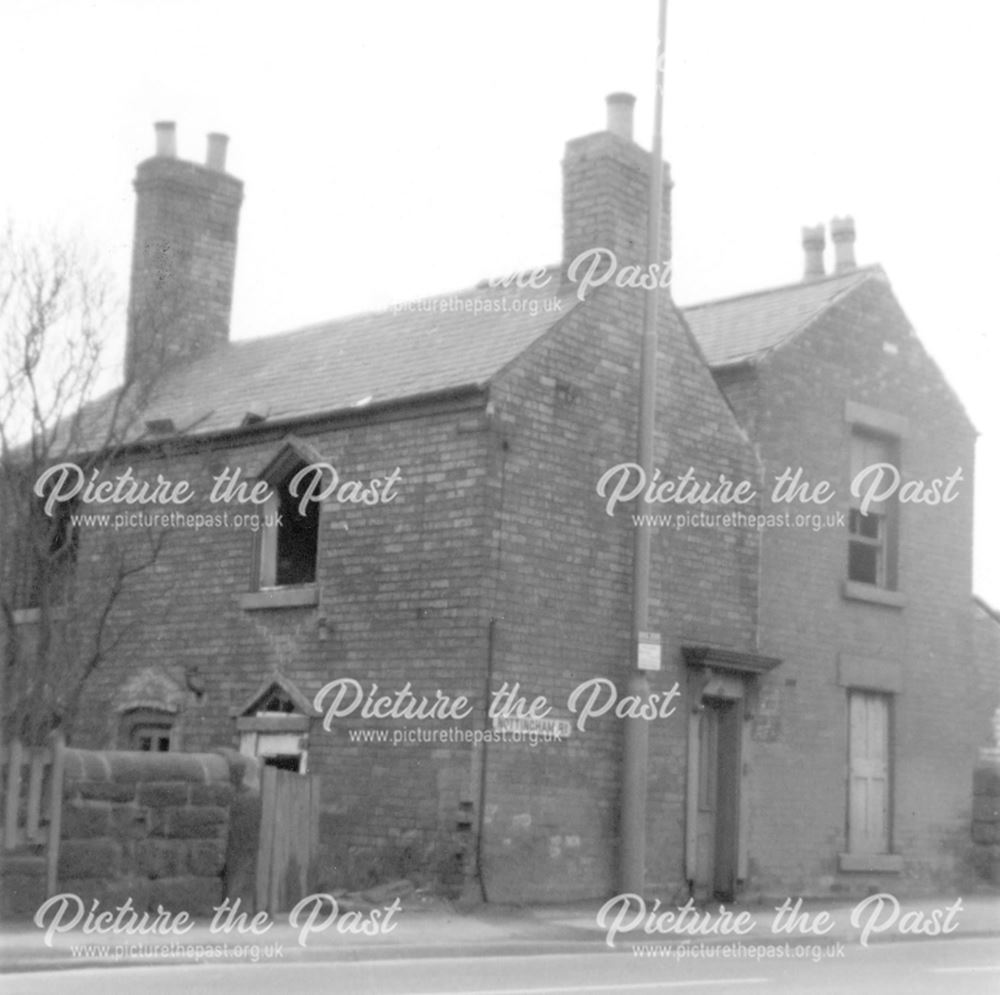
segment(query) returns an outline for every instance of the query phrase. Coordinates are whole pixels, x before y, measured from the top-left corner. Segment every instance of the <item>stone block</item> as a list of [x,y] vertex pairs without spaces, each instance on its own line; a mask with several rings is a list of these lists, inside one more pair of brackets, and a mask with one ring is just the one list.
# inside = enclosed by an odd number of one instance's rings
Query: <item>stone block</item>
[[111,833],[118,840],[132,840],[139,839],[149,836],[151,828],[149,813],[147,809],[133,805],[114,807],[111,813]]
[[138,785],[136,792],[136,801],[138,805],[159,808],[170,806],[183,806],[188,803],[192,786],[184,782],[146,782]]
[[200,806],[204,805],[230,807],[234,794],[234,787],[229,784],[213,783],[205,785],[192,785],[190,789],[190,803],[194,806]]
[[109,781],[109,766],[104,752],[69,748],[64,751],[64,776],[67,785],[80,783]]
[[183,843],[161,839],[146,839],[137,841],[134,848],[134,867],[137,873],[152,879],[175,877],[185,873],[187,861],[186,847]]
[[150,903],[161,904],[168,910],[175,914],[184,911],[194,916],[211,914],[213,908],[220,904],[223,896],[221,879],[217,877],[199,877],[188,876],[159,879],[150,883]]
[[96,801],[128,802],[133,801],[136,791],[135,784],[119,784],[106,781],[78,781],[73,786],[82,799]]
[[107,802],[88,803],[84,802],[76,804],[64,804],[62,814],[61,837],[65,840],[109,836],[111,808]]
[[224,840],[199,840],[188,843],[188,868],[193,875],[208,877],[221,875],[226,863],[226,846]]
[[228,811],[224,808],[212,806],[200,806],[202,807],[178,808],[169,810],[166,835],[170,837],[189,838],[224,838],[227,830],[228,822]]
[[223,758],[212,754],[154,753],[123,751],[109,751],[101,755],[107,758],[109,770],[109,780],[119,783],[182,781],[192,783],[229,782],[229,768]]
[[61,883],[64,878],[93,878],[105,876],[112,877],[118,873],[121,861],[121,848],[112,839],[89,839],[87,840],[63,840],[60,845],[58,864],[58,876]]

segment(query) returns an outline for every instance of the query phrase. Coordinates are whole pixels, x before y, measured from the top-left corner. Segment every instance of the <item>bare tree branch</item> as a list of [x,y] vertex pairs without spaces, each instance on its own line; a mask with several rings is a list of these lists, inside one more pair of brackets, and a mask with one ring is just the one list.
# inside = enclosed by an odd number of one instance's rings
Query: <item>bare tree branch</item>
[[[2,714],[5,733],[38,743],[54,726],[72,727],[87,682],[134,628],[115,616],[131,581],[155,563],[169,534],[150,535],[144,552],[137,549],[136,536],[119,538],[108,532],[83,537],[92,551],[83,561],[78,555],[80,539],[72,505],[60,504],[48,515],[34,488],[43,471],[60,462],[73,462],[87,476],[111,468],[125,449],[142,435],[138,419],[155,394],[157,381],[144,372],[103,393],[106,332],[118,308],[107,277],[80,246],[54,237],[26,241],[9,227],[0,234],[0,602],[0,637],[4,668]],[[154,331],[154,348],[180,314],[178,302],[159,302],[154,313],[142,317]],[[142,370],[157,369],[157,363],[144,363]]]

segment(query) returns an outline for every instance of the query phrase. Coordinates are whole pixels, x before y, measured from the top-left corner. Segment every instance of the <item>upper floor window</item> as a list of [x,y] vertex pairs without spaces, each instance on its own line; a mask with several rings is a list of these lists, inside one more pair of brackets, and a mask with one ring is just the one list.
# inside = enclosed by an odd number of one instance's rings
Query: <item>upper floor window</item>
[[54,503],[51,516],[43,510],[48,493],[24,505],[27,511],[21,528],[12,529],[11,548],[8,552],[16,566],[14,601],[16,608],[36,608],[43,604],[58,604],[64,601],[73,578],[79,546],[79,529],[74,520],[78,507],[78,501]]
[[273,493],[265,508],[265,522],[262,537],[262,549],[260,583],[261,587],[298,585],[314,583],[316,579],[316,564],[319,528],[319,506],[315,503],[308,503],[304,514],[300,514],[297,499],[290,494],[289,483],[306,463],[296,463],[278,483],[272,483]]
[[289,438],[282,449],[260,476],[270,484],[271,496],[263,508],[263,523],[258,538],[256,573],[256,587],[262,588],[310,585],[316,582],[317,562],[320,528],[320,505],[309,501],[301,513],[299,508],[301,496],[291,494],[291,484],[299,471],[312,463],[321,461],[319,454],[300,440]]
[[[849,514],[848,569],[848,580],[889,589],[896,589],[896,551],[897,505],[895,500],[872,501],[862,510],[862,499],[852,495]],[[894,439],[854,427],[851,436],[851,480],[866,468],[882,462],[896,466],[898,446]]]

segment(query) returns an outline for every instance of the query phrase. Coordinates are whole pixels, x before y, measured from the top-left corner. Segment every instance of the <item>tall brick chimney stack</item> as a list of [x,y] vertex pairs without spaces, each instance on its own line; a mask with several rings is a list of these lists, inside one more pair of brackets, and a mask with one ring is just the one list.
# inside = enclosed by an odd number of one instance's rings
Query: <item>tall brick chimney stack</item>
[[821,278],[825,276],[824,259],[825,243],[825,227],[821,224],[815,227],[802,227],[802,245],[804,253],[804,272],[803,279],[807,281]]
[[235,266],[239,213],[243,195],[243,183],[225,172],[226,135],[209,134],[206,165],[183,161],[176,157],[176,138],[174,122],[156,123],[156,154],[138,165],[134,185],[137,195],[125,362],[126,380],[159,368],[165,363],[191,358],[218,344],[228,341]]
[[857,268],[854,247],[856,234],[854,219],[847,215],[845,218],[833,218],[830,225],[831,239],[834,244],[836,256],[835,269],[836,273],[850,272]]
[[[563,270],[580,254],[599,247],[610,249],[616,254],[619,266],[645,264],[650,154],[635,142],[632,135],[634,96],[616,92],[607,98],[607,130],[574,139],[567,143],[563,164]],[[671,259],[670,188],[669,169],[665,165],[661,235],[661,262]]]

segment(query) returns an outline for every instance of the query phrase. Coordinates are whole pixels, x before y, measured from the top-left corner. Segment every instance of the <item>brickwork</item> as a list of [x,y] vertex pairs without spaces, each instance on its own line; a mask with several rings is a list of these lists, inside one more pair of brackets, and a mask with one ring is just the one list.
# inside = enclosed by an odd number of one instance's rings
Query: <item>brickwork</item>
[[[769,894],[863,892],[871,886],[898,891],[944,886],[965,872],[970,801],[958,771],[970,771],[998,688],[977,687],[971,640],[971,571],[974,432],[956,398],[920,346],[884,280],[867,280],[800,335],[747,371],[724,382],[732,404],[754,432],[770,480],[787,467],[802,467],[808,481],[831,480],[838,497],[814,511],[847,513],[850,481],[846,402],[857,402],[910,419],[899,453],[904,480],[941,478],[963,467],[958,500],[946,505],[903,504],[899,511],[899,592],[906,597],[902,608],[845,599],[842,588],[847,569],[847,527],[764,530],[761,567],[761,648],[785,662],[769,676],[764,697],[770,701],[771,720],[764,736],[758,728],[750,833],[751,889]],[[847,849],[847,690],[852,682],[839,677],[838,663],[843,657],[870,658],[898,668],[902,685],[892,691],[892,851],[905,858],[901,874],[872,875],[839,871],[838,855]]]
[[[573,720],[565,705],[575,686],[594,677],[610,679],[622,695],[630,666],[633,501],[609,518],[595,485],[609,467],[635,459],[639,348],[645,292],[610,284],[595,292],[498,380],[491,391],[505,447],[496,448],[491,483],[497,513],[495,615],[498,621],[492,686],[518,681],[528,699],[544,693],[556,717]],[[594,897],[616,887],[623,722],[610,713],[573,732],[566,744],[511,746],[491,753],[484,836],[487,893],[497,900]],[[757,536],[695,529],[675,533],[663,528],[654,534],[651,628],[663,634],[663,671],[650,677],[650,692],[662,694],[685,679],[679,648],[682,641],[753,649],[756,617]],[[656,465],[667,476],[692,468],[700,479],[757,479],[754,455],[665,293],[659,331]],[[648,160],[636,146],[609,134],[570,142],[563,168],[567,259],[598,244],[612,248],[622,260],[639,258],[645,242],[645,197]],[[684,780],[688,703],[682,698],[674,715],[650,722],[648,874],[651,887],[673,890],[683,883]]]
[[[497,573],[498,640],[493,684],[518,680],[529,695],[546,694],[558,717],[574,719],[565,706],[570,693],[582,681],[603,676],[622,689],[630,667],[632,502],[609,518],[595,484],[608,467],[634,458],[636,442],[637,341],[642,317],[642,293],[616,289],[597,295],[496,385],[494,395],[510,447],[502,466],[504,494]],[[604,894],[615,886],[623,722],[609,714],[572,733],[569,743],[544,747],[544,756],[524,745],[493,758],[487,809],[487,876],[505,882],[490,889],[500,897],[583,897]],[[660,529],[654,535],[651,627],[664,635],[663,671],[650,677],[651,691],[662,693],[685,678],[679,650],[682,641],[752,649],[756,607],[756,535]],[[740,479],[757,477],[756,461],[675,315],[668,311],[662,320],[659,368],[661,406],[656,465],[669,475],[693,468],[702,479],[724,472]],[[650,723],[649,879],[671,890],[683,880],[683,811],[687,705],[682,698],[676,714]],[[562,401],[553,381],[558,376],[572,385],[573,403]]]
[[1000,885],[1000,755],[980,761],[974,772],[973,785],[973,808],[972,839],[975,844],[973,858],[975,868],[982,879],[993,884]]
[[[636,144],[609,132],[601,132],[572,140],[567,145],[563,165],[563,263],[567,266],[582,253],[602,247],[615,252],[620,266],[645,264],[649,187],[649,155]],[[671,260],[670,192],[672,187],[666,164],[663,186],[660,260]]]
[[[385,504],[326,502],[321,509],[315,591],[294,607],[254,601],[257,537],[236,515],[260,510],[208,502],[213,477],[228,468],[254,479],[280,452],[289,428],[264,424],[127,455],[137,476],[188,480],[198,497],[182,511],[216,520],[172,529],[154,566],[133,576],[112,617],[116,651],[90,680],[72,744],[125,748],[130,716],[145,708],[169,717],[173,751],[240,747],[238,724],[254,693],[278,677],[309,703],[328,682],[347,677],[374,694],[467,697],[473,713],[458,722],[339,717],[329,722],[306,708],[308,769],[321,777],[320,889],[357,888],[404,876],[458,889],[480,859],[484,891],[494,901],[601,897],[616,888],[623,722],[609,713],[558,743],[393,742],[396,733],[486,730],[489,694],[516,681],[527,700],[544,694],[555,718],[572,721],[567,698],[582,681],[605,677],[621,692],[630,670],[633,501],[609,516],[595,486],[606,469],[635,459],[639,348],[645,292],[610,281],[579,303],[483,387],[404,406],[370,407],[290,428],[346,479],[384,478],[398,467],[397,498]],[[971,860],[969,797],[955,771],[970,770],[996,695],[995,670],[973,666],[970,587],[973,430],[883,283],[868,279],[801,335],[756,364],[713,376],[665,290],[659,327],[656,465],[665,477],[756,482],[762,498],[743,512],[769,511],[766,483],[786,467],[801,467],[811,481],[830,480],[839,497],[821,512],[847,511],[849,401],[909,418],[901,459],[906,478],[942,477],[961,465],[966,474],[954,505],[900,509],[899,583],[904,607],[845,599],[846,528],[659,527],[654,533],[650,628],[663,636],[662,671],[649,675],[652,693],[682,689],[674,714],[649,723],[647,883],[658,894],[684,893],[688,739],[688,673],[680,649],[691,644],[781,659],[748,701],[743,782],[749,894],[826,894],[878,887],[901,891],[950,882]],[[156,159],[140,165],[133,309],[175,278],[186,304],[202,316],[171,347],[184,356],[225,339],[239,191],[232,179],[188,164]],[[95,777],[72,815],[68,870],[104,859],[121,880],[141,864],[167,882],[182,865],[198,880],[213,868],[213,846],[166,849],[149,829],[212,836],[212,806],[185,783],[146,785],[141,796]],[[842,661],[869,659],[901,676],[893,696],[893,852],[903,858],[901,877],[841,871],[846,842],[847,691],[859,672]],[[646,156],[624,138],[604,133],[570,142],[564,163],[565,265],[590,248],[611,248],[621,266],[639,262],[645,240]],[[142,549],[143,529],[87,529],[81,540],[79,614],[85,618],[110,544]],[[661,257],[671,256],[667,223]]]
[[242,183],[234,177],[198,164],[165,157],[154,157],[140,164],[135,178],[136,206],[126,368],[127,373],[141,369],[145,363],[155,370],[165,361],[189,358],[228,340]]
[[[169,536],[155,567],[135,576],[116,618],[135,633],[92,681],[76,742],[97,746],[120,744],[122,718],[129,709],[151,704],[151,686],[177,707],[172,748],[190,750],[237,746],[235,714],[269,675],[283,673],[310,701],[327,682],[346,677],[393,694],[410,682],[414,695],[465,694],[481,706],[487,640],[480,581],[487,563],[485,465],[487,434],[481,398],[473,410],[467,404],[427,417],[378,421],[362,418],[306,436],[346,479],[382,477],[399,466],[398,498],[377,506],[328,503],[322,508],[316,606],[249,610],[240,601],[251,589],[255,536],[249,528],[175,529]],[[350,741],[351,730],[395,730],[399,723],[356,717],[335,719],[327,732],[316,719],[309,737],[309,769],[323,775],[322,858],[330,886],[360,886],[453,862],[466,844],[455,830],[460,803],[471,800],[472,749],[463,743],[399,745]],[[200,499],[184,507],[191,514],[239,513],[239,506],[208,503],[213,474],[228,466],[256,476],[281,447],[285,433],[271,430],[242,445],[200,446],[157,464],[170,478],[190,480]],[[95,533],[80,553],[85,563],[108,537]],[[133,460],[137,475],[147,476],[151,464]]]

